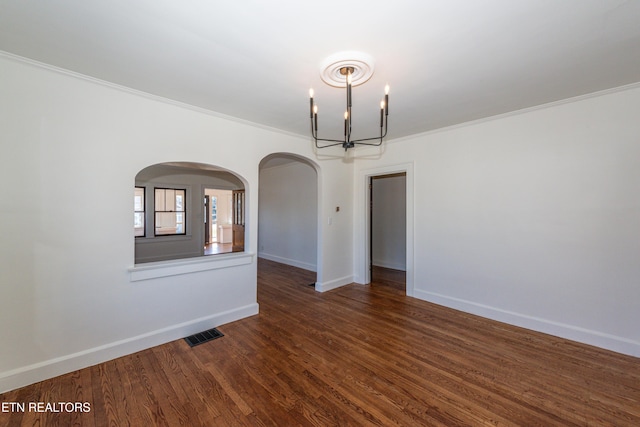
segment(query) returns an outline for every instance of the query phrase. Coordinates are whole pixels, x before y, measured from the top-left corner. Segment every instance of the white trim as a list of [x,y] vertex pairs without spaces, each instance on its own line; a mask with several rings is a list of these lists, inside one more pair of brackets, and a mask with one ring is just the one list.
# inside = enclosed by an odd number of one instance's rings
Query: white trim
[[306,270],[316,272],[317,269],[315,265],[311,263],[300,261],[266,253],[262,252],[259,252],[257,257],[272,261],[292,266]]
[[341,278],[336,279],[323,283],[317,282],[315,286],[315,290],[319,292],[324,292],[332,290],[355,282],[353,276],[346,276]]
[[[96,78],[66,69],[0,50],[0,56],[11,60],[90,82],[159,102],[180,107],[204,114],[265,130],[294,137],[308,137],[312,141],[310,135],[292,132],[249,121],[236,117],[223,114],[212,110],[181,102]],[[598,91],[520,109],[478,119],[455,124],[401,137],[385,139],[385,143],[395,143],[436,133],[445,132],[462,127],[472,126],[481,123],[491,121],[557,106],[624,91],[640,87],[640,81],[626,85],[609,88]],[[344,156],[334,156],[339,159]]]
[[435,134],[446,132],[457,129],[462,128],[515,116],[525,114],[536,111],[578,102],[589,99],[604,96],[638,88],[640,88],[640,82],[629,84],[571,97],[533,106],[481,118],[473,120],[433,129],[392,139],[385,139],[385,144],[396,143]]
[[622,337],[617,336],[537,317],[498,308],[436,293],[416,289],[414,296],[419,299],[457,310],[516,326],[587,344],[610,350],[616,352],[633,356],[640,357],[640,342]]
[[248,305],[164,328],[75,353],[36,363],[31,365],[0,373],[0,393],[12,390],[51,378],[124,356],[191,335],[195,333],[258,314],[259,308],[257,302]]
[[164,261],[137,265],[133,267],[129,268],[130,278],[132,282],[152,279],[192,273],[237,266],[242,265],[251,264],[255,254],[245,252],[238,253],[211,255],[204,256],[182,260]]
[[397,263],[389,263],[383,260],[378,260],[374,259],[372,263],[373,267],[374,266],[390,269],[404,271],[406,271],[406,265],[401,264]]
[[149,93],[125,86],[100,79],[63,68],[0,50],[0,56],[12,60],[57,73],[121,91],[130,94],[151,100],[160,102],[226,120],[265,130],[298,138],[304,135],[287,131],[236,117],[223,114],[212,110],[178,101]]
[[[265,130],[294,137],[308,137],[312,141],[311,137],[307,134],[301,134],[276,128],[227,115],[208,109],[181,102],[128,87],[96,78],[73,71],[31,59],[0,50],[0,56],[11,60],[90,82],[148,99],[180,107],[204,114]],[[386,144],[395,143],[432,134],[438,133],[491,121],[557,106],[624,91],[640,87],[640,82],[637,82],[585,94],[507,112],[470,121],[455,124],[401,137],[384,139]],[[344,156],[334,156],[339,159]]]

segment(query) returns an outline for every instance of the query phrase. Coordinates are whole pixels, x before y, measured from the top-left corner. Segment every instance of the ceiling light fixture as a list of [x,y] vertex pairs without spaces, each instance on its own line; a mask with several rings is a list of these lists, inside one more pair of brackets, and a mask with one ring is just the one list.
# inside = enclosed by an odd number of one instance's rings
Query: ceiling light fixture
[[[346,110],[344,114],[344,138],[340,140],[335,139],[318,138],[318,107],[314,102],[314,89],[309,90],[310,105],[311,134],[315,141],[316,149],[324,148],[341,145],[345,151],[357,144],[375,146],[380,146],[387,134],[389,93],[389,86],[385,85],[385,95],[380,104],[380,136],[352,140],[352,86],[366,82],[373,73],[373,66],[369,56],[355,52],[348,52],[335,55],[325,60],[325,66],[321,74],[322,79],[331,86],[346,87]],[[346,55],[359,59],[341,59]]]

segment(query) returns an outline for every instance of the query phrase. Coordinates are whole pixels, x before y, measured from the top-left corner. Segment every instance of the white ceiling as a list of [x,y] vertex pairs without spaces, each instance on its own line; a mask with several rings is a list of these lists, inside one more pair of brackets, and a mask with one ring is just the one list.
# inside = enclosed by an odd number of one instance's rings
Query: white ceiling
[[449,0],[339,1],[306,2],[298,0],[263,1],[167,0],[0,0],[0,50],[209,110],[306,136],[309,128],[308,88],[314,86],[320,110],[320,137],[342,131],[343,90],[330,87],[320,81],[320,62],[334,53],[347,50],[363,51],[375,58],[375,73],[369,82],[354,89],[354,138],[373,136],[377,133],[379,102],[385,82],[391,86],[389,132],[391,139],[640,81],[640,0]]

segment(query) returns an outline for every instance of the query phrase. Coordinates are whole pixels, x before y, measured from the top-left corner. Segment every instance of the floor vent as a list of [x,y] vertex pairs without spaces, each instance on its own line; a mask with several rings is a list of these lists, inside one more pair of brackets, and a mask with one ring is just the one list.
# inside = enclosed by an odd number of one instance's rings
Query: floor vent
[[224,336],[222,333],[215,328],[214,328],[190,336],[185,338],[185,341],[192,347]]

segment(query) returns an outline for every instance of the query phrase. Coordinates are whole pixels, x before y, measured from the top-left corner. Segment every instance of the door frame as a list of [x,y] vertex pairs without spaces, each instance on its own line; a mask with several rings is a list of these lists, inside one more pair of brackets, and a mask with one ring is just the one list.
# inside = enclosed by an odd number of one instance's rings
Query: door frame
[[370,271],[371,265],[371,219],[369,209],[371,199],[369,184],[373,177],[401,173],[406,173],[406,295],[414,296],[414,180],[413,163],[400,164],[360,170],[358,174],[356,193],[362,195],[358,199],[356,217],[363,221],[356,221],[357,245],[355,249],[356,260],[355,265],[356,269],[355,282],[368,285],[371,281]]
[[[397,173],[369,176],[369,205],[368,203],[369,214],[369,273],[372,274],[373,268],[373,258],[374,244],[373,240],[375,237],[373,224],[375,220],[374,211],[374,205],[375,201],[373,196],[374,192],[374,183],[379,179],[399,177],[404,177],[405,185],[405,194],[406,192],[406,175],[405,171],[400,173]],[[405,271],[406,269],[406,252],[405,254]],[[403,208],[406,209],[406,200]],[[405,230],[405,240],[406,238],[406,228]]]
[[205,188],[204,203],[204,236],[205,246],[210,243],[211,235],[211,223],[210,225],[211,217],[211,196],[207,195]]

